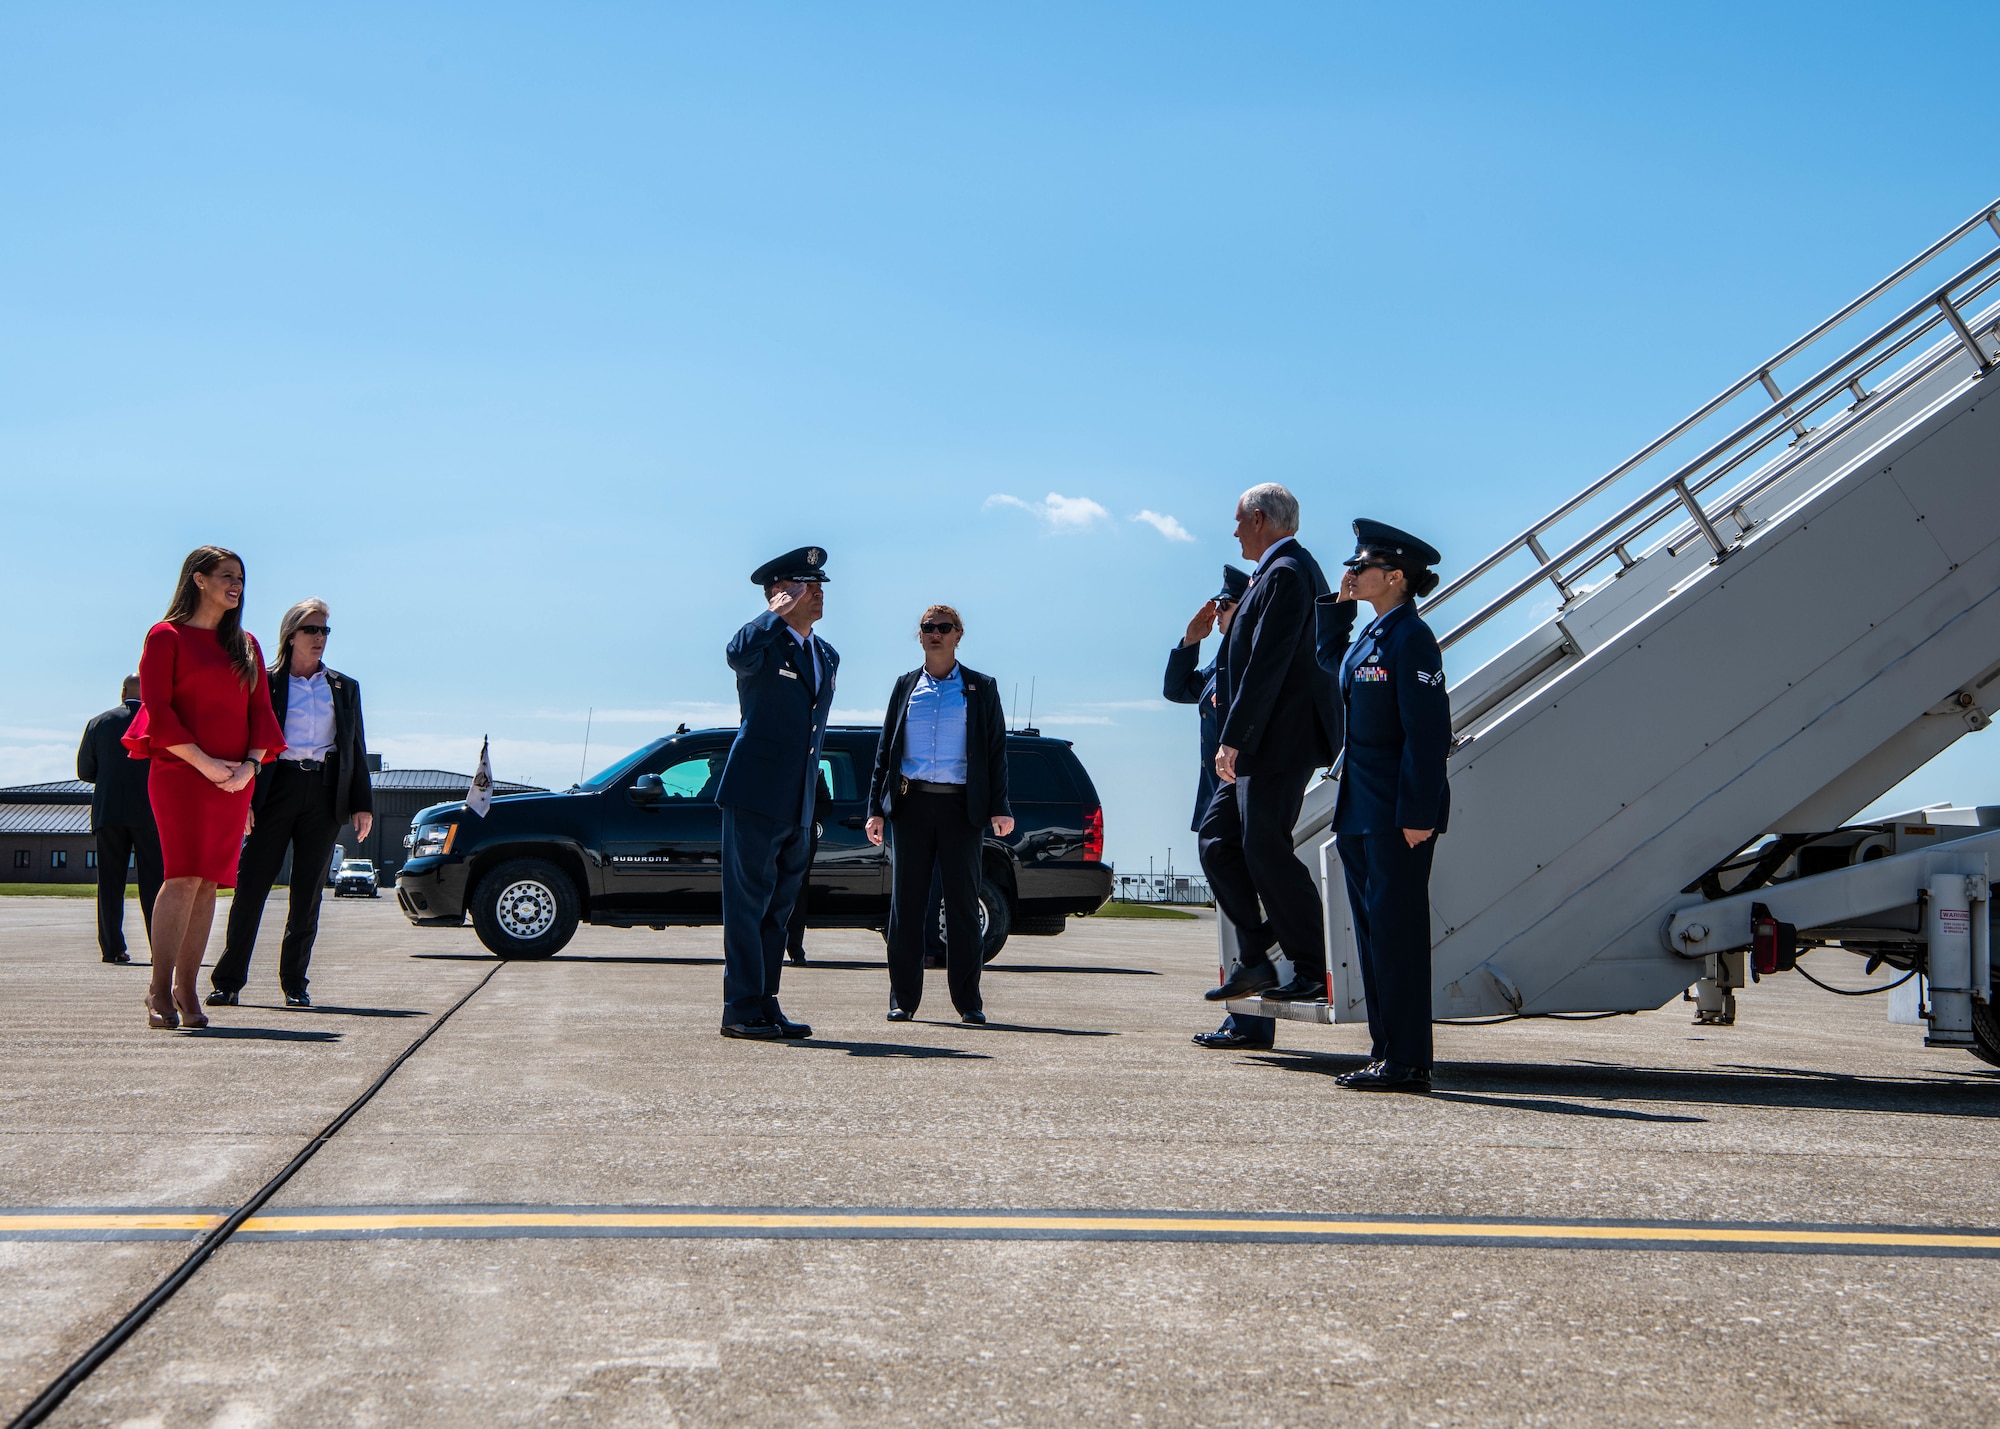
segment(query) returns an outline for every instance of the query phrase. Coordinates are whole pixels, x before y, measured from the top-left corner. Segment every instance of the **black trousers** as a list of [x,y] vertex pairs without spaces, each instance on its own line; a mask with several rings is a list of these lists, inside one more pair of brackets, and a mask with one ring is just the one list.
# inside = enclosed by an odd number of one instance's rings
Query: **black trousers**
[[1266,960],[1273,940],[1292,961],[1295,977],[1324,980],[1326,971],[1324,919],[1316,881],[1294,852],[1292,837],[1313,768],[1242,775],[1233,783],[1219,785],[1199,828],[1200,859],[1219,908],[1237,929],[1246,964]]
[[803,940],[807,923],[809,886],[811,866],[816,859],[821,823],[816,815],[808,841],[806,876],[797,893],[787,932],[786,948],[788,952],[802,955],[804,951]]
[[722,896],[724,963],[722,1025],[754,1024],[783,1018],[778,999],[788,933],[797,899],[802,898],[809,867],[810,826],[725,804],[722,809]]
[[212,973],[212,986],[221,991],[238,992],[245,985],[266,902],[289,847],[292,859],[288,913],[281,947],[280,984],[286,995],[304,994],[332,850],[340,827],[327,771],[304,771],[281,759],[270,772],[271,786],[241,854],[237,883],[228,915],[225,948]]
[[953,1005],[961,1014],[984,1010],[979,986],[982,966],[977,896],[982,830],[969,822],[964,793],[944,794],[912,790],[898,798],[890,824],[892,861],[892,903],[887,937],[892,1006],[914,1013],[921,1002],[924,979],[925,924],[933,918],[930,896],[934,871],[943,892],[948,987]]
[[96,829],[98,939],[102,956],[109,958],[127,952],[123,927],[128,864],[135,864],[143,918],[149,936],[155,900],[163,882],[163,861],[157,830],[150,822],[142,825],[109,825]]
[[1373,1057],[1427,1070],[1432,1064],[1431,939],[1428,885],[1437,842],[1435,834],[1413,850],[1400,830],[1382,834],[1338,835],[1337,848],[1345,874],[1367,1005]]

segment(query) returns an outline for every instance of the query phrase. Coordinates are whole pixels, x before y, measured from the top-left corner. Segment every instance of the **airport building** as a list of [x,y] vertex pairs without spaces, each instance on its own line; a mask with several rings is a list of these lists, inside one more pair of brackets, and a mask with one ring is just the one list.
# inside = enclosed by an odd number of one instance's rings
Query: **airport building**
[[[0,883],[95,883],[97,876],[95,840],[90,816],[91,784],[77,779],[0,788]],[[344,826],[338,839],[343,857],[371,859],[383,880],[392,879],[407,854],[403,842],[416,812],[432,805],[462,799],[470,786],[470,774],[430,769],[381,769],[378,756],[370,756],[375,822],[368,840],[359,840],[351,826]],[[542,792],[539,787],[495,781],[495,794]],[[289,863],[278,880],[289,883]]]

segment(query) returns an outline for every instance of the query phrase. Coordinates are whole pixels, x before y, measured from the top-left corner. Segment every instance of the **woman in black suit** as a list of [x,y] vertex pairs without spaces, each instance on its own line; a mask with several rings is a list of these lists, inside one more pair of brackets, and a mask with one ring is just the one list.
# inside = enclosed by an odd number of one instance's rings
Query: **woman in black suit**
[[944,893],[948,986],[962,1022],[985,1023],[979,984],[982,961],[976,902],[985,829],[1004,839],[1015,827],[1008,801],[1004,713],[994,680],[957,663],[956,653],[964,628],[956,609],[934,604],[923,613],[918,632],[925,664],[899,678],[889,701],[870,786],[867,836],[879,845],[892,824],[892,904],[888,935],[892,1022],[909,1020],[918,1008],[923,988],[923,929],[934,867]]

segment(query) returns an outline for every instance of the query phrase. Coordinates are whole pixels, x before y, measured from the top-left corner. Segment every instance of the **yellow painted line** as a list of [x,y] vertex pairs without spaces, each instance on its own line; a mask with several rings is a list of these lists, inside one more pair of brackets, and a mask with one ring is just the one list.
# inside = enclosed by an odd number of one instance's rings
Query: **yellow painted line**
[[205,1231],[219,1225],[225,1217],[218,1214],[158,1213],[52,1214],[20,1214],[0,1213],[0,1231],[147,1230]]
[[[240,1228],[246,1234],[323,1234],[347,1232],[557,1230],[894,1232],[1269,1235],[1427,1240],[1500,1239],[1534,1242],[1591,1242],[1932,1250],[2000,1250],[2000,1232],[1967,1232],[1726,1226],[1509,1223],[1184,1216],[850,1212],[598,1211],[522,1211],[482,1212],[440,1211],[268,1213],[250,1217]],[[205,1231],[220,1223],[220,1215],[181,1213],[0,1213],[0,1236],[8,1232]]]
[[347,1230],[496,1229],[587,1229],[892,1230],[1193,1233],[1324,1235],[1385,1237],[1680,1242],[2000,1250],[2000,1234],[1820,1230],[1740,1227],[1572,1225],[1192,1217],[671,1212],[446,1212],[294,1215],[259,1215],[244,1222],[244,1232],[308,1233]]

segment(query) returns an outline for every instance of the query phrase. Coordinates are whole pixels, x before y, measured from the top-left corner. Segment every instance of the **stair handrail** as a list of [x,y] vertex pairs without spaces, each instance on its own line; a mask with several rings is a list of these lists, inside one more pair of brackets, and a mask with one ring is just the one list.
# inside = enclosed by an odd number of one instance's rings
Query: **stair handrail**
[[[1538,561],[1538,568],[1441,637],[1439,645],[1449,647],[1550,578],[1564,599],[1571,597],[1562,569],[1587,549],[1672,494],[1720,558],[1729,551],[1688,484],[1696,472],[1779,416],[1803,438],[1803,420],[1849,383],[1840,381],[1800,412],[1797,403],[1927,311],[1930,320],[1850,376],[1854,383],[1941,323],[1949,323],[1961,345],[1972,350],[1983,369],[1991,362],[1949,295],[1964,282],[2000,262],[1998,245],[1789,393],[1778,388],[1772,371],[1984,223],[2000,238],[2000,199],[1996,199],[1908,262],[1529,528],[1449,583],[1421,605],[1427,613],[1524,549]],[[1762,386],[1772,400],[1764,410],[1552,558],[1542,545],[1541,535],[1753,386]],[[1632,536],[1609,542],[1603,552],[1572,575],[1593,567]],[[1970,302],[2000,281],[1998,274],[1959,300]],[[1648,529],[1664,513],[1653,513],[1638,529]],[[1980,333],[1997,325],[1982,319]],[[1700,490],[1721,473],[1696,483]],[[1857,389],[1857,407],[1865,405]]]

